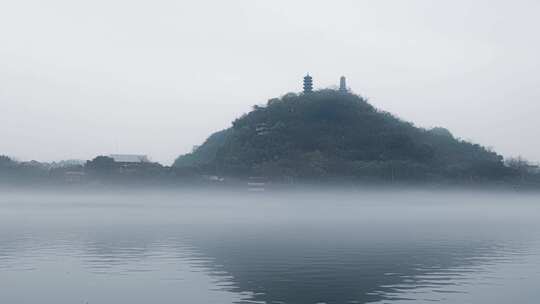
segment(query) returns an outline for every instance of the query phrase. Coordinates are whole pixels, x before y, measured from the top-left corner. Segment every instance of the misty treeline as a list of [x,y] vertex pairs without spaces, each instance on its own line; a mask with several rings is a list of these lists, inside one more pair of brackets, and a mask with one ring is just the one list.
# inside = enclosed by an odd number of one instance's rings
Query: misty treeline
[[336,181],[385,183],[394,182],[474,184],[478,183],[540,186],[540,174],[538,167],[520,157],[504,160],[502,156],[487,148],[454,137],[451,132],[443,128],[423,129],[383,111],[376,109],[359,95],[332,90],[323,90],[306,94],[289,93],[280,98],[270,99],[265,106],[254,106],[252,111],[235,120],[230,128],[213,134],[193,152],[180,156],[171,167],[152,162],[123,163],[106,156],[99,156],[87,161],[65,161],[56,163],[20,162],[5,156],[0,156],[0,183],[5,184],[51,183],[56,184],[112,184],[117,183],[178,184],[194,182],[205,182],[244,181],[255,178],[278,183],[292,183]]
[[[169,167],[154,163],[147,163],[128,166],[116,163],[112,158],[105,156],[99,156],[82,164],[73,164],[73,162],[45,163],[35,161],[25,162],[19,162],[8,157],[0,155],[0,185],[33,185],[37,184],[50,185],[67,185],[124,184],[175,185],[194,183],[215,183],[208,174],[204,173],[202,169]],[[534,166],[522,158],[512,158],[505,163],[513,172],[511,180],[507,177],[506,181],[515,184],[540,185],[540,174]],[[394,177],[381,174],[380,170],[385,170],[380,167],[373,169],[378,181],[403,180],[399,167],[386,167],[386,172],[393,170]],[[236,177],[233,182],[240,182],[244,179]],[[268,180],[280,181],[268,176]],[[476,180],[464,180],[469,183]],[[291,182],[289,178],[282,181]],[[390,166],[391,162],[386,164]]]
[[139,182],[150,183],[164,183],[169,180],[173,180],[174,172],[172,172],[170,167],[162,166],[161,164],[152,162],[128,164],[115,162],[113,158],[106,156],[100,156],[88,161],[66,161],[51,163],[44,163],[35,161],[25,162],[20,162],[12,159],[6,156],[0,156],[0,183],[7,184],[52,184],[56,185],[61,184],[99,184],[122,183],[135,183]]
[[445,128],[422,129],[372,106],[361,96],[328,89],[306,94],[289,93],[280,98],[270,99],[265,106],[254,106],[252,111],[235,120],[230,128],[213,134],[201,146],[191,153],[179,157],[173,165],[178,168],[194,169],[204,173],[226,176],[259,176],[271,179],[294,180],[320,180],[343,179],[379,182],[384,181],[445,182],[484,182],[539,183],[537,167],[520,158],[504,161],[502,156],[482,146],[456,138]]

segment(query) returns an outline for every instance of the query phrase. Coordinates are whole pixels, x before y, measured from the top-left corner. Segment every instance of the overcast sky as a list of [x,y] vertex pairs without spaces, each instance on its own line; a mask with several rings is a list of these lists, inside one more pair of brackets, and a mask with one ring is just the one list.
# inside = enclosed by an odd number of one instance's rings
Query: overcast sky
[[76,1],[72,0],[0,0],[0,152],[24,160],[88,159],[100,154],[123,153],[147,154],[154,160],[170,164],[177,155],[190,151],[193,145],[199,144],[212,132],[228,127],[233,119],[250,110],[251,106],[291,91],[300,91],[302,77],[307,72],[313,75],[316,89],[337,85],[340,75],[346,75],[351,89],[369,98],[372,104],[423,127],[444,126],[460,137],[491,147],[506,156],[521,155],[540,162],[540,17],[540,0],[463,0],[445,1],[423,0],[354,0],[312,1],[274,0],[270,1],[240,0],[223,1],[121,0]]

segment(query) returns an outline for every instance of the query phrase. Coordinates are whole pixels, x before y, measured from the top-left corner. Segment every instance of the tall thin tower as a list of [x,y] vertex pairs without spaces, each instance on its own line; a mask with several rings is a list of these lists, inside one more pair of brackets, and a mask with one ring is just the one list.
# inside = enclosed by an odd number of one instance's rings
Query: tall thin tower
[[313,81],[312,77],[308,74],[304,77],[303,88],[303,92],[305,93],[309,93],[313,92]]
[[342,92],[348,92],[347,86],[346,84],[346,80],[345,76],[341,76],[340,81],[339,91]]

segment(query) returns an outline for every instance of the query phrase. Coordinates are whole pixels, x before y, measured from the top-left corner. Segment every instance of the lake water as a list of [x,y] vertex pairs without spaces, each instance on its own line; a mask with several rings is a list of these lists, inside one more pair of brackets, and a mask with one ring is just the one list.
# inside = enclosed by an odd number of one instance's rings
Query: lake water
[[35,303],[74,304],[79,303],[191,303],[433,303],[538,303],[540,294],[540,200],[534,195],[409,191],[346,192],[336,190],[287,193],[200,192],[182,193],[162,192],[97,194],[0,193],[0,303],[12,304]]

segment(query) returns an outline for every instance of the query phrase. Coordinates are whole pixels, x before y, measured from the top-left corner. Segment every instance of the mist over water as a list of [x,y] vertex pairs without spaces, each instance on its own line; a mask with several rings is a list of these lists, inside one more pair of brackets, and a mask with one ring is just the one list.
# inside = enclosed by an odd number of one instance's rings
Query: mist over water
[[188,191],[150,191],[134,193],[26,193],[11,191],[0,195],[0,303],[253,303],[428,303],[535,303],[540,274],[540,208],[537,195],[500,193],[434,191],[356,191],[311,189],[310,191],[251,193],[240,191]]

